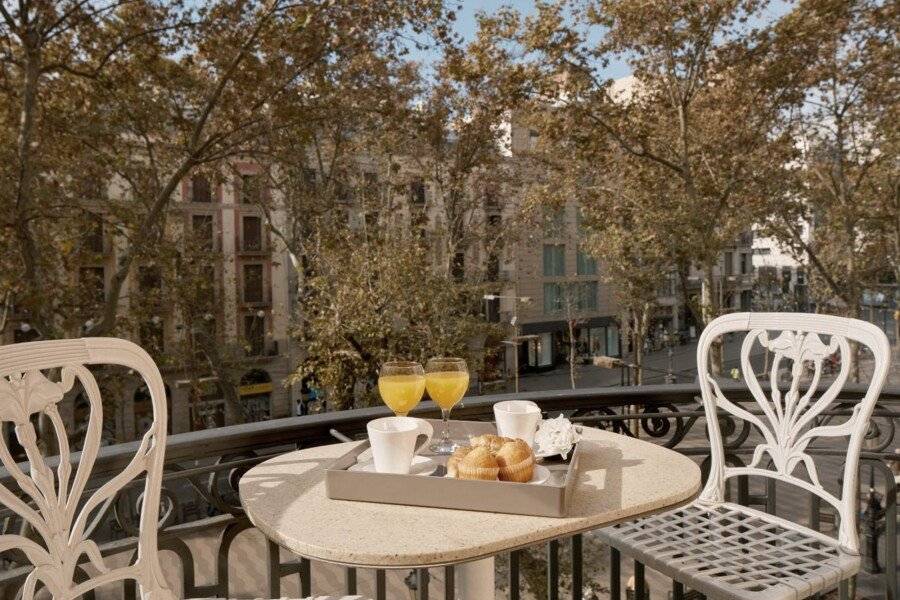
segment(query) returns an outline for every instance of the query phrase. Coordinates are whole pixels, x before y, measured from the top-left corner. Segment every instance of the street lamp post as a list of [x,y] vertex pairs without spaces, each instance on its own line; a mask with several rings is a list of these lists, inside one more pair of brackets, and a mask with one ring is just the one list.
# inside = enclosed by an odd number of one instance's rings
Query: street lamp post
[[505,299],[513,300],[513,316],[510,322],[513,330],[511,339],[502,341],[503,344],[513,347],[514,366],[515,374],[515,392],[518,393],[519,389],[519,376],[518,353],[519,345],[522,341],[526,341],[535,337],[533,336],[519,336],[518,313],[518,303],[521,302],[526,304],[530,302],[531,298],[526,296],[486,294],[482,297],[486,301]]
[[666,329],[663,334],[663,338],[667,348],[667,373],[665,377],[666,383],[671,384],[676,383],[676,378],[673,372],[673,358],[674,354],[673,345],[674,340],[672,334]]

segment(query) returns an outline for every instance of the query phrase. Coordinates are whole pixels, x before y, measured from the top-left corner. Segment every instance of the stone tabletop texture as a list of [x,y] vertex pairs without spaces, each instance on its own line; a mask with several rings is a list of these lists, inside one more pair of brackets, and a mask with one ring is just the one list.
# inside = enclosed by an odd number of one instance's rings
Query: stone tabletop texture
[[357,442],[322,446],[288,453],[266,461],[249,470],[240,480],[240,498],[252,523],[268,537],[289,550],[308,558],[360,567],[409,568],[466,562],[586,530],[681,503],[693,497],[700,487],[700,468],[686,456],[653,444],[594,428],[584,428],[583,439],[592,441],[581,458],[578,483],[566,518],[551,518],[336,500],[326,498],[324,470],[332,461],[350,450]]

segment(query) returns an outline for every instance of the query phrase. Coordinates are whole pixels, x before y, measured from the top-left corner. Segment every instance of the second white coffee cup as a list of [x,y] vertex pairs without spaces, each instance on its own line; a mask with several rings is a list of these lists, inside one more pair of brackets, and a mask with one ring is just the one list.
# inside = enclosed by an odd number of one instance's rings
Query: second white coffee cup
[[367,425],[367,430],[377,472],[382,473],[408,474],[416,451],[429,443],[433,435],[433,428],[431,424],[421,419],[403,416],[395,416],[381,418],[370,421]]
[[535,402],[518,400],[512,400],[496,403],[493,408],[499,436],[523,439],[528,445],[533,447],[535,434],[541,418],[541,412],[539,407]]

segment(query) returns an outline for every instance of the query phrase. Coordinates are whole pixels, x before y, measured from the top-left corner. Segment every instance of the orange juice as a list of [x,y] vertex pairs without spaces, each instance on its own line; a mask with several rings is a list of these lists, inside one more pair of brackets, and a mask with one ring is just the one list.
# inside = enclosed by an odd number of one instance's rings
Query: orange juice
[[423,375],[402,374],[398,375],[387,375],[379,377],[378,386],[381,397],[385,404],[399,416],[404,416],[418,405],[423,395],[426,383]]
[[431,399],[444,410],[449,410],[459,402],[468,388],[469,382],[469,376],[468,372],[452,371],[445,372],[436,372],[426,373],[425,378],[425,382],[428,393]]

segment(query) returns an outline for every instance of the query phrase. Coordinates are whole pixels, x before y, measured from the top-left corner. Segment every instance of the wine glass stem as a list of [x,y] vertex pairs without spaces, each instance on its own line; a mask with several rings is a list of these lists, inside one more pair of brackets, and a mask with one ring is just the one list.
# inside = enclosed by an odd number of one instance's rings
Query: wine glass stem
[[449,443],[450,439],[450,428],[449,423],[450,409],[442,409],[442,419],[443,423],[442,436],[442,443]]

